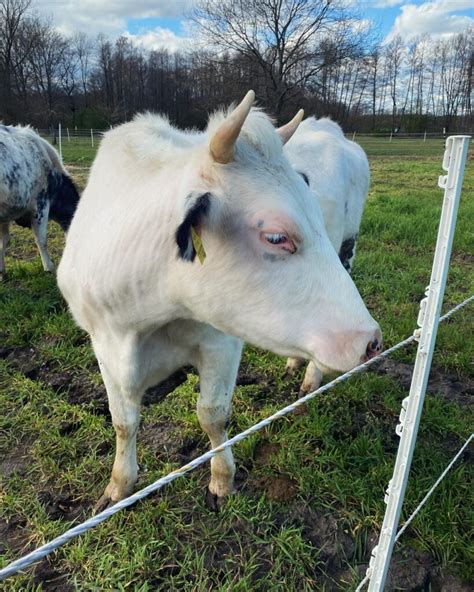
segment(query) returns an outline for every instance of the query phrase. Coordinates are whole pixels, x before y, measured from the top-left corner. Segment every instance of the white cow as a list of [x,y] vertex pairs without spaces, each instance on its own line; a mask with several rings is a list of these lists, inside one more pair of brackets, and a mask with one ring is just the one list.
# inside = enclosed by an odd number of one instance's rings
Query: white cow
[[[183,132],[172,127],[165,117],[145,113],[105,134],[69,232],[58,272],[58,283],[77,322],[89,333],[106,387],[116,436],[116,454],[111,479],[97,507],[130,495],[137,478],[136,441],[142,392],[184,365],[193,364],[201,375],[197,416],[214,447],[226,440],[233,392],[244,340],[279,354],[317,360],[322,367],[345,371],[379,350],[382,335],[328,239],[319,208],[306,184],[283,155],[282,142],[289,138],[299,123],[299,116],[278,134],[267,115],[251,107],[255,96],[251,90],[234,111],[212,115],[205,133]],[[216,502],[232,492],[235,467],[230,448],[211,460],[210,500]]]
[[[284,151],[291,164],[302,176],[310,188],[321,209],[327,233],[346,270],[351,272],[359,229],[370,182],[369,164],[365,153],[359,145],[346,139],[340,126],[335,122],[326,118],[317,120],[312,116],[302,122],[291,139],[286,145]],[[312,360],[308,365],[301,388],[302,393],[308,393],[318,388],[322,379],[322,372]],[[290,375],[302,364],[303,360],[291,357],[287,362],[286,370]]]

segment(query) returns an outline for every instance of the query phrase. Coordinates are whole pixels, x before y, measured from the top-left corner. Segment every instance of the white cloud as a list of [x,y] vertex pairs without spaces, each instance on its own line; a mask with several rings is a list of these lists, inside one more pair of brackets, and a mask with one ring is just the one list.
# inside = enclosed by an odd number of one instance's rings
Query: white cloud
[[381,8],[379,9],[389,8],[401,4],[406,0],[379,0],[375,2],[374,7],[375,8]]
[[71,33],[78,30],[84,31],[92,36],[102,32],[111,36],[116,36],[126,32],[126,24],[128,19],[141,19],[161,17],[166,18],[180,18],[192,5],[195,0],[36,0],[34,6],[41,15],[53,17],[54,24],[65,33]]
[[192,38],[177,35],[170,29],[160,27],[156,27],[151,30],[145,31],[133,35],[127,32],[126,36],[136,44],[148,50],[161,50],[165,49],[172,53],[183,51],[190,49]]
[[393,26],[385,41],[388,42],[393,39],[396,35],[400,35],[405,41],[409,41],[424,34],[428,34],[435,38],[446,36],[464,31],[470,26],[474,26],[474,18],[464,15],[456,14],[456,12],[472,9],[472,0],[435,0],[431,2],[425,2],[419,5],[407,4],[401,7],[401,14],[396,18]]

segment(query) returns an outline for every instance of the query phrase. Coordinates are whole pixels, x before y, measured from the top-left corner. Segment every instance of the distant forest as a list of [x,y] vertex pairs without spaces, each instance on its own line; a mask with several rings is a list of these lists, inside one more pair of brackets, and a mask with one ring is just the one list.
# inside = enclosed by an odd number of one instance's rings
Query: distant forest
[[61,35],[52,22],[39,17],[31,0],[0,0],[0,119],[7,123],[29,123],[41,128],[61,125],[82,128],[104,128],[129,119],[138,111],[151,110],[165,113],[179,126],[200,128],[205,125],[209,111],[241,98],[247,89],[254,88],[260,104],[280,121],[287,120],[302,106],[308,115],[329,116],[341,123],[345,131],[372,132],[473,131],[472,95],[473,91],[474,33],[472,29],[435,41],[427,37],[416,39],[408,45],[398,36],[385,45],[376,40],[376,32],[366,29],[347,8],[333,0],[206,0],[199,3],[190,17],[200,41],[199,48],[180,53],[146,50],[127,37],[111,40],[102,35],[92,39],[82,32],[69,36]]

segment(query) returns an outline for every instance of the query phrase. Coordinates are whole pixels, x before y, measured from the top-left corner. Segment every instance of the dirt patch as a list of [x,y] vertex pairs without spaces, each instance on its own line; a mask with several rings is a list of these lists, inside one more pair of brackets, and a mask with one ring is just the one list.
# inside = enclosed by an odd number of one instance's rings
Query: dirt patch
[[15,443],[15,446],[6,452],[3,459],[0,463],[0,477],[6,480],[16,473],[20,475],[24,475],[26,466],[28,465],[29,459],[29,450],[32,442],[26,439],[18,443]]
[[244,368],[239,372],[236,383],[236,386],[258,386],[257,392],[252,392],[252,400],[256,407],[262,407],[270,398],[275,399],[275,393],[277,389],[275,387],[275,380],[265,375],[265,374]]
[[[423,592],[427,591],[434,592],[472,592],[472,586],[465,584],[458,578],[449,574],[445,574],[436,563],[435,559],[428,552],[406,547],[394,552],[390,565],[384,590],[388,592],[397,592],[403,590],[407,592]],[[377,534],[373,531],[368,538],[367,548],[372,549],[377,543]],[[359,581],[365,577],[368,563],[358,566]]]
[[41,591],[62,592],[73,592],[77,589],[73,585],[68,583],[66,575],[61,573],[56,570],[53,563],[47,559],[43,559],[36,567],[34,570],[33,583],[37,585],[41,585]]
[[10,550],[16,553],[23,550],[25,546],[25,539],[27,538],[26,523],[18,518],[14,518],[7,520],[0,518],[0,554],[3,555],[9,550]]
[[[436,367],[432,367],[431,370],[427,389],[427,393],[439,396],[447,400],[452,401],[464,406],[473,404],[474,400],[474,380],[465,377],[461,380],[457,375],[453,374],[447,373]],[[384,358],[380,363],[373,366],[374,371],[387,375],[397,381],[404,389],[409,390],[411,383],[414,364]]]
[[281,444],[269,442],[264,442],[258,446],[257,450],[256,450],[254,463],[256,467],[268,465],[277,455],[281,448]]
[[282,474],[282,475],[273,476],[255,477],[249,475],[246,485],[247,490],[251,493],[257,495],[261,492],[264,492],[267,498],[274,501],[282,503],[287,503],[293,500],[296,496],[298,492],[298,485],[297,481],[290,477]]
[[83,501],[76,500],[73,495],[66,492],[59,493],[48,490],[45,490],[38,492],[37,497],[46,513],[51,520],[63,520],[72,521],[79,517],[84,518],[86,517],[86,513]]
[[336,571],[347,566],[353,559],[355,551],[355,544],[351,536],[344,530],[343,521],[339,519],[333,514],[313,509],[305,502],[299,502],[292,507],[289,513],[289,518],[293,524],[302,528],[303,537],[310,542],[318,551],[318,559],[324,563],[324,571]]
[[[104,386],[94,384],[90,377],[84,374],[74,375],[62,372],[55,361],[43,361],[38,349],[27,347],[0,347],[0,359],[7,361],[10,367],[32,380],[39,380],[58,394],[64,394],[70,403],[79,405],[90,404],[92,413],[109,417],[107,394]],[[146,406],[161,402],[164,398],[187,380],[187,375],[190,368],[184,368],[179,370],[158,385],[150,388],[145,392],[142,403]]]
[[462,252],[456,252],[456,251],[452,253],[451,260],[458,263],[474,265],[474,255],[470,253]]
[[395,553],[392,559],[386,582],[385,589],[388,592],[399,590],[421,591],[429,589],[431,574],[434,569],[434,563],[432,558],[429,553],[409,548],[402,552]]
[[432,592],[472,592],[473,588],[472,585],[462,583],[459,579],[451,575],[446,575],[440,574],[432,578],[431,583],[431,588]]
[[[33,550],[35,546],[27,542],[29,538],[26,523],[14,518],[8,521],[0,517],[0,554],[3,555],[9,551],[15,556],[21,556]],[[41,585],[41,590],[59,592],[73,592],[74,587],[67,582],[67,576],[57,571],[53,564],[54,559],[46,558],[37,563],[34,568],[33,573],[33,582],[36,586]]]
[[35,380],[38,376],[39,370],[41,365],[38,359],[37,351],[33,348],[21,347],[0,347],[0,359],[7,361],[12,368],[23,373],[28,378]]
[[166,461],[174,462],[178,461],[179,435],[178,427],[172,424],[158,423],[153,423],[142,426],[138,436],[138,442],[148,447],[155,454],[158,459]]
[[138,442],[149,447],[159,460],[176,463],[180,466],[189,462],[198,456],[209,450],[210,446],[207,436],[203,433],[201,437],[197,437],[183,436],[182,429],[177,425],[160,421],[144,425],[139,429]]

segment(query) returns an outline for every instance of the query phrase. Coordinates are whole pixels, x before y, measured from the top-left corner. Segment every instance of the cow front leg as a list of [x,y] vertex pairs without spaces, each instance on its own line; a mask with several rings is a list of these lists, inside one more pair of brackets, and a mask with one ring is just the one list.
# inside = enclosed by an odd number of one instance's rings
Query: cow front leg
[[49,212],[49,204],[45,203],[35,214],[32,219],[32,228],[34,235],[35,241],[39,250],[44,270],[50,272],[54,272],[55,267],[49,256],[47,249],[47,236]]
[[9,223],[5,222],[0,224],[0,281],[6,278],[5,265],[5,260],[6,252],[9,241]]
[[[198,367],[200,378],[200,394],[197,406],[197,412],[200,425],[209,437],[213,449],[227,440],[227,430],[229,425],[231,410],[231,402],[241,355],[242,344],[240,340],[221,333],[210,347],[207,343],[201,350],[201,361]],[[211,477],[207,499],[208,505],[213,509],[218,509],[223,499],[234,491],[234,484],[235,466],[231,449],[228,448],[211,459]]]
[[307,394],[314,391],[318,389],[321,384],[323,375],[321,371],[317,368],[315,364],[311,360],[308,364],[305,374],[304,379],[300,388],[300,394]]
[[109,402],[109,407],[116,436],[116,453],[110,481],[95,507],[97,512],[110,505],[117,502],[131,494],[137,480],[138,470],[136,455],[136,438],[139,424],[141,392],[125,389],[116,384],[101,363],[101,371],[106,388]]

